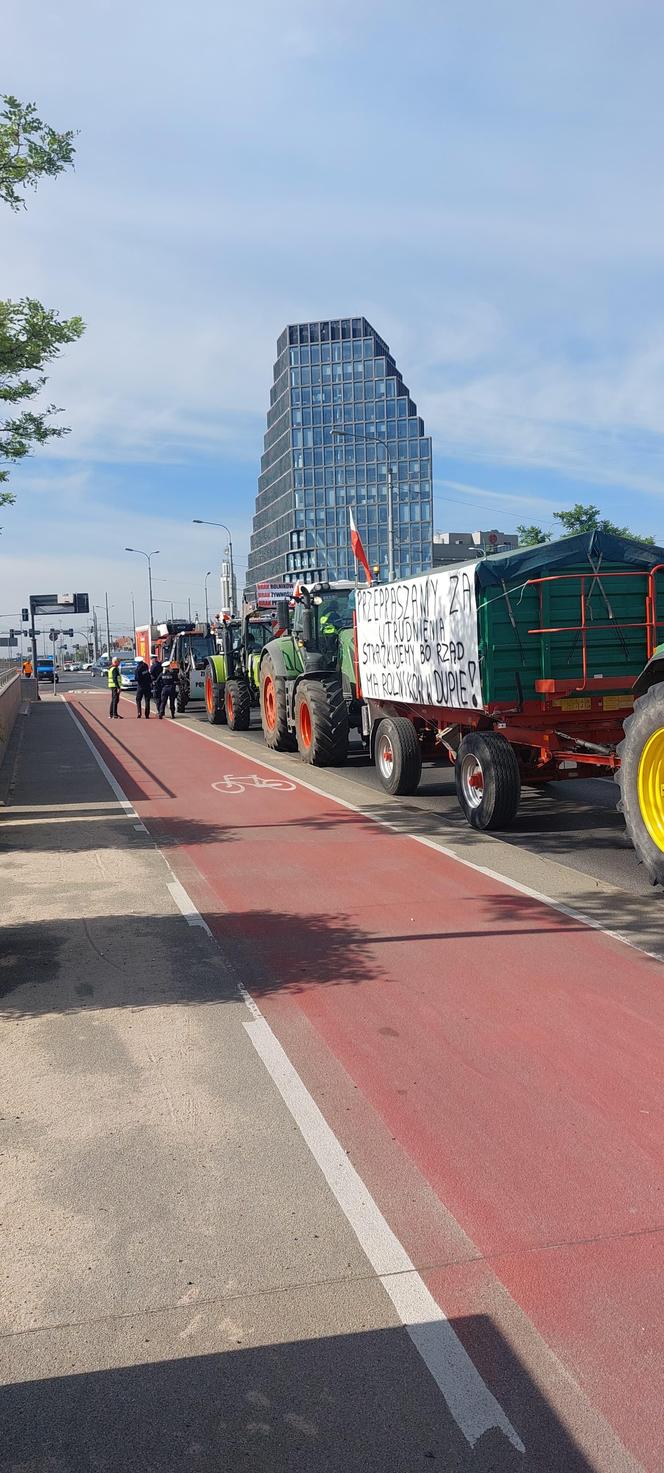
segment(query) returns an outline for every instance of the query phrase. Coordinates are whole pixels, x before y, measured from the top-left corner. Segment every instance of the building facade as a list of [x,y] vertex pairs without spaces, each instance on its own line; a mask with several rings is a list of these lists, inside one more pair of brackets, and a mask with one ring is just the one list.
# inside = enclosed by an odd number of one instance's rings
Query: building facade
[[[350,548],[349,511],[351,507],[371,566],[377,564],[385,581],[392,565],[396,577],[407,577],[431,567],[433,498],[431,441],[388,347],[364,317],[318,321],[288,326],[278,339],[247,571],[247,591],[251,597],[257,582],[355,578],[356,565]],[[389,546],[388,465],[391,471],[392,560]]]
[[492,529],[488,531],[458,532],[435,532],[433,537],[432,560],[434,567],[454,563],[466,562],[476,558],[516,548],[519,542],[518,535]]

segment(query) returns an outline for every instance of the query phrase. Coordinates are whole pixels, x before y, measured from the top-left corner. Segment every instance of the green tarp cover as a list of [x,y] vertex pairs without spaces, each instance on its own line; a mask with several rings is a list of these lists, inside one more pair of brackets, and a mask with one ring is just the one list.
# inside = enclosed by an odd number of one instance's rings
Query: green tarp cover
[[577,571],[586,564],[597,566],[599,559],[604,567],[624,564],[626,571],[630,568],[647,569],[664,562],[664,548],[644,544],[601,531],[577,534],[549,543],[515,549],[480,559],[476,565],[477,588],[502,587],[503,581],[510,586],[532,578],[562,573],[567,568]]

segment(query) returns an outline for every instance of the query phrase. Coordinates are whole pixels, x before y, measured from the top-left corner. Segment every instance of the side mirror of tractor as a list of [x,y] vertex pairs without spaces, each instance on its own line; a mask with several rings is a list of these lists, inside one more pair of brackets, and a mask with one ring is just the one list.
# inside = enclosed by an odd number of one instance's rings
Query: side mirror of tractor
[[304,608],[302,611],[302,642],[306,648],[313,642],[314,623],[313,615],[310,608]]
[[289,624],[289,618],[288,601],[285,599],[279,599],[276,604],[276,621],[280,629],[288,630]]

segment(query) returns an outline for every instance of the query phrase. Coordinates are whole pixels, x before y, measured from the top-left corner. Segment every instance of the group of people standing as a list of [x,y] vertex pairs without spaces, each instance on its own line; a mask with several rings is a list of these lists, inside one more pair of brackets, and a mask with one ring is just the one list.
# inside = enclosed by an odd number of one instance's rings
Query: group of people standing
[[[137,662],[135,668],[137,717],[149,719],[152,700],[156,703],[159,720],[164,718],[167,706],[170,707],[171,718],[175,718],[178,676],[178,662],[162,663],[155,655],[149,667],[143,659]],[[119,658],[114,658],[108,672],[108,683],[110,690],[110,719],[121,719],[118,708],[122,682]]]

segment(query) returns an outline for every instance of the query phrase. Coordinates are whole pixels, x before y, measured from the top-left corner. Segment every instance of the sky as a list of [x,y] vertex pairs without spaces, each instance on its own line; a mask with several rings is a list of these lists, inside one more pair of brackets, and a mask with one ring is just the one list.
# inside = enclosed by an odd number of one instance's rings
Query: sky
[[435,529],[514,528],[520,521],[554,528],[553,512],[580,500],[664,544],[664,194],[662,190],[664,7],[651,0],[559,0],[554,8],[520,0],[352,0],[188,0],[59,0],[5,0],[0,90],[34,102],[49,124],[78,130],[76,168],[28,195],[26,211],[0,215],[0,291],[3,297],[31,296],[86,321],[86,333],[53,366],[47,391],[72,433],[11,472],[16,505],[0,511],[0,628],[34,591],[87,591],[96,605],[108,594],[113,628],[130,627],[132,594],[139,623],[147,616],[146,563],[123,548],[153,549],[157,613],[203,611],[207,569],[211,602],[227,534],[191,524],[193,516],[228,524],[243,581],[277,337],[287,322],[364,314],[388,342],[434,441]]

